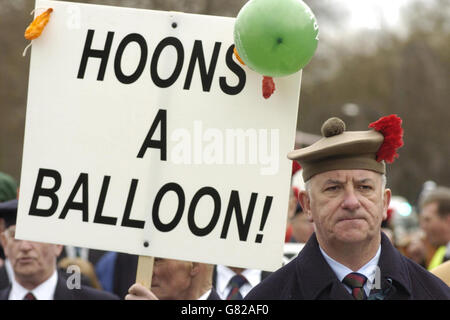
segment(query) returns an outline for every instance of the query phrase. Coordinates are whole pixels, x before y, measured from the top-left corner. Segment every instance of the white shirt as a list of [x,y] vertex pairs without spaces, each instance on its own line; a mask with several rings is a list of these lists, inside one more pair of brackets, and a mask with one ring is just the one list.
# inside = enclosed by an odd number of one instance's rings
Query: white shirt
[[53,274],[44,282],[37,287],[30,291],[30,290],[26,289],[19,284],[13,277],[12,282],[12,287],[11,291],[9,295],[9,300],[22,300],[29,291],[35,296],[37,300],[53,300],[58,278],[56,269]]
[[[217,265],[217,270],[216,289],[218,294],[222,300],[226,299],[231,289],[229,283],[231,279],[236,273],[227,267],[222,265]],[[261,275],[262,271],[254,269],[246,269],[240,274],[248,280],[239,290],[242,296],[245,297],[253,287],[257,285],[261,280]]]
[[201,296],[196,300],[207,300],[207,299],[209,296],[211,292],[211,289],[209,289],[209,290],[205,292],[202,296]]
[[[374,257],[366,264],[360,268],[357,272],[366,276],[367,280],[364,286],[365,291],[367,296],[369,296],[371,289],[372,289],[378,267],[377,267],[381,251],[381,245],[380,245]],[[338,278],[341,282],[348,274],[354,272],[352,270],[328,256],[323,249],[319,246],[321,252],[327,262]],[[343,284],[346,289],[350,294],[352,292],[351,288],[344,284]]]
[[5,269],[7,273],[8,277],[10,283],[12,283],[12,279],[14,278],[14,273],[13,268],[9,259],[5,259]]
[[66,256],[70,258],[76,258],[78,257],[87,261],[90,261],[88,260],[89,254],[89,249],[87,248],[78,247],[79,253],[79,255],[77,255],[77,247],[71,246],[65,246],[65,248]]

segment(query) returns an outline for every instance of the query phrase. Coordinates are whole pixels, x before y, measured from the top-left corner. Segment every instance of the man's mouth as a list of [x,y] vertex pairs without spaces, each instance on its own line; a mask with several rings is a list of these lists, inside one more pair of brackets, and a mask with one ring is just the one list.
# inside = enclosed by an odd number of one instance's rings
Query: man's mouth
[[24,264],[30,263],[34,261],[35,259],[31,257],[22,257],[18,259],[18,262]]
[[340,218],[338,221],[338,222],[345,221],[362,220],[364,220],[364,218],[360,217],[343,217],[345,218]]

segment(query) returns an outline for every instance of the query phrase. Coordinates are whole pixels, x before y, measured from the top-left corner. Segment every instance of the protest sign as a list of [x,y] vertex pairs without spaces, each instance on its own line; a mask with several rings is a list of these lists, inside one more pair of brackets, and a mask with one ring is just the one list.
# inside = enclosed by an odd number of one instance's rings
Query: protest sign
[[294,146],[301,73],[275,79],[276,91],[269,99],[263,99],[261,91],[262,76],[240,64],[233,55],[233,18],[40,0],[35,3],[38,10],[53,8],[51,18],[40,38],[34,40],[32,46],[20,195],[16,236],[22,239],[144,255],[269,270],[281,267],[292,163],[285,156]]

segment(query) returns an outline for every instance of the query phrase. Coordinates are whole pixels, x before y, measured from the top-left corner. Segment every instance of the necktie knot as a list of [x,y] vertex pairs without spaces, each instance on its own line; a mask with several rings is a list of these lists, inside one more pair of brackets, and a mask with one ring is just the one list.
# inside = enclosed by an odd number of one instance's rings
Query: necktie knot
[[367,280],[367,278],[363,275],[359,273],[354,272],[349,274],[344,278],[342,282],[346,285],[351,288],[352,292],[352,295],[355,299],[360,300],[365,299],[366,296],[363,288]]
[[230,280],[230,282],[229,283],[232,288],[239,288],[247,282],[247,280],[244,276],[240,275],[234,275]]
[[243,299],[242,295],[239,290],[247,281],[247,280],[244,276],[240,275],[235,275],[230,279],[229,284],[231,288],[229,293],[227,297],[227,300],[241,300]]
[[33,293],[29,292],[24,296],[23,300],[37,300],[35,296],[34,297]]

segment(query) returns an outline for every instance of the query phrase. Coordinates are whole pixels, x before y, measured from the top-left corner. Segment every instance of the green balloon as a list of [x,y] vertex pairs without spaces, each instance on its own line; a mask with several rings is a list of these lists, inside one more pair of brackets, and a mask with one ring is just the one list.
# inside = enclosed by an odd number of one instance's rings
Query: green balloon
[[307,65],[314,54],[318,44],[318,26],[314,15],[309,7],[302,0],[251,0],[242,7],[235,21],[234,34],[235,45],[239,55],[246,65],[255,71],[265,76],[278,77],[295,73]]

